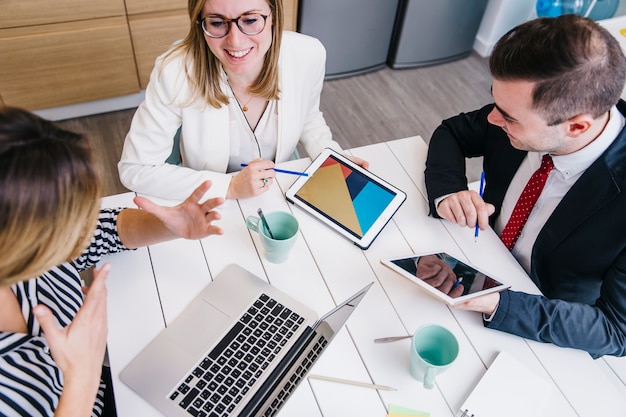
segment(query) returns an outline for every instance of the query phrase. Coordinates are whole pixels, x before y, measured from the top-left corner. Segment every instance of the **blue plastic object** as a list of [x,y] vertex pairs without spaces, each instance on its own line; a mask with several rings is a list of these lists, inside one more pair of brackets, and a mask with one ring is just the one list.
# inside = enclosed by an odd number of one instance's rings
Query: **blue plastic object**
[[[614,16],[619,6],[619,0],[597,0],[588,17],[595,20],[600,20],[610,18]],[[592,2],[592,0],[585,0],[585,10]]]
[[564,14],[573,13],[581,15],[588,15],[589,18],[596,20],[606,19],[614,16],[619,4],[619,0],[538,0],[536,4],[536,9],[538,17],[554,17]]

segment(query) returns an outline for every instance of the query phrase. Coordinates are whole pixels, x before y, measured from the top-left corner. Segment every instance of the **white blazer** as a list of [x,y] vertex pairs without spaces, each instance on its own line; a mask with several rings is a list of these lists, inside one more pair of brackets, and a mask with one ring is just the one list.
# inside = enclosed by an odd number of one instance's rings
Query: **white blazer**
[[[163,63],[162,56],[156,60],[146,92],[145,100],[137,109],[126,137],[118,168],[122,184],[133,191],[162,198],[181,200],[189,196],[194,189],[207,179],[214,183],[204,198],[226,196],[232,175],[225,174],[228,164],[230,148],[229,113],[227,105],[217,109],[199,100],[188,106],[187,102],[189,87],[184,70],[183,58],[178,56]],[[286,31],[283,35],[279,60],[279,87],[277,145],[275,163],[290,160],[300,140],[309,156],[316,157],[326,146],[340,151],[339,145],[335,142],[319,108],[320,98],[324,78],[326,53],[322,44],[316,39],[302,34]],[[181,150],[183,167],[165,163],[172,150],[175,133],[182,125]]]

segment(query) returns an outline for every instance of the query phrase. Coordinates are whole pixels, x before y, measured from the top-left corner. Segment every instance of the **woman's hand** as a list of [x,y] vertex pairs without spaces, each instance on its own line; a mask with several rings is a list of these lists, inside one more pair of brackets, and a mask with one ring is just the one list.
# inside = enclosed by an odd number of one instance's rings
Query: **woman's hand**
[[261,159],[256,159],[251,162],[232,178],[227,193],[226,198],[233,199],[250,198],[265,193],[273,183],[275,175],[274,166],[274,162]]
[[181,237],[189,239],[200,239],[215,234],[219,235],[223,234],[222,229],[212,224],[213,221],[219,220],[222,216],[214,209],[224,203],[224,198],[213,198],[200,202],[211,185],[211,181],[205,181],[182,203],[173,207],[161,206],[144,197],[138,196],[133,200],[142,210],[129,208],[122,210],[117,217],[117,232],[122,243],[126,248],[131,249],[151,245]]
[[369,167],[369,163],[366,161],[358,157],[350,155],[345,155],[346,157],[347,158],[361,167],[365,169],[368,169]]
[[90,415],[92,410],[99,385],[106,346],[106,339],[108,330],[106,304],[107,293],[105,283],[105,279],[109,272],[110,264],[105,264],[102,268],[94,270],[94,277],[91,288],[82,290],[87,293],[83,305],[80,309],[71,323],[64,328],[58,328],[57,323],[50,309],[42,304],[34,307],[33,312],[39,323],[50,348],[53,359],[63,373],[64,387],[55,416],[60,415]]
[[[184,201],[180,204],[174,207],[167,207],[158,205],[143,197],[135,197],[134,201],[139,207],[153,215],[160,220],[167,229],[177,237],[182,237],[188,239],[199,239],[216,234],[220,235],[224,233],[221,228],[211,223],[221,218],[219,213],[214,209],[224,203],[223,198],[215,198],[209,199],[201,203],[199,202],[211,186],[211,181],[205,181]],[[138,225],[140,219],[134,218],[133,222]],[[144,236],[149,232],[144,231]],[[151,243],[141,242],[147,244]]]

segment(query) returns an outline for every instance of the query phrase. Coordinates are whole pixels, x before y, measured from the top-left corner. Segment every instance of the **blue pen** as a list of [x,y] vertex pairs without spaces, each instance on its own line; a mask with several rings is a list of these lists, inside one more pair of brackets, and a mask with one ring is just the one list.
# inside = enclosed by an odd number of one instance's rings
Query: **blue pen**
[[455,282],[452,287],[452,289],[456,288],[459,284],[460,285],[463,280],[463,277],[459,277]]
[[[295,175],[303,176],[308,177],[309,175],[308,173],[296,171],[285,170],[276,168],[272,168],[275,172],[280,173]],[[241,167],[245,167],[249,165],[242,162]]]
[[[483,196],[485,176],[484,170],[481,174],[480,185],[479,190],[479,194],[482,199]],[[478,221],[475,227],[475,243],[477,240],[477,238],[479,234],[479,228]]]

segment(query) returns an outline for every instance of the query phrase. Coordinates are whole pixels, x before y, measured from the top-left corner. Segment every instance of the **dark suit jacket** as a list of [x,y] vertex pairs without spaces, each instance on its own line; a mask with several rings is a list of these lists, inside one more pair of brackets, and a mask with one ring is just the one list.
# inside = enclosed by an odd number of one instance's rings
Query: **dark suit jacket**
[[[538,296],[512,291],[503,291],[498,309],[492,321],[486,326],[531,339],[584,350],[595,358],[604,355],[626,356],[626,191],[626,128],[619,135],[612,144],[582,175],[563,198],[540,232],[532,249],[530,276],[545,296]],[[495,205],[497,211],[491,219],[492,226],[500,212],[505,193],[526,152],[514,149],[502,129],[487,122],[487,116],[494,106],[488,105],[479,110],[445,120],[435,131],[429,146],[425,175],[431,214],[437,216],[433,200],[440,196],[467,189],[465,174],[465,157],[484,156],[483,166],[486,182],[483,199]],[[617,108],[626,116],[626,103],[620,100]]]

